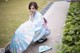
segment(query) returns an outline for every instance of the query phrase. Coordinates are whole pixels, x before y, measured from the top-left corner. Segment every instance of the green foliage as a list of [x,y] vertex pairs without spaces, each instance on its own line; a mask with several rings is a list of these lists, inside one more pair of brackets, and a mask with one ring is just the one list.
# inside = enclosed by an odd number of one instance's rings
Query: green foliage
[[65,26],[63,32],[62,46],[62,48],[60,52],[61,53],[80,53],[80,3],[78,2],[74,2],[70,4],[70,8],[68,14],[65,24]]

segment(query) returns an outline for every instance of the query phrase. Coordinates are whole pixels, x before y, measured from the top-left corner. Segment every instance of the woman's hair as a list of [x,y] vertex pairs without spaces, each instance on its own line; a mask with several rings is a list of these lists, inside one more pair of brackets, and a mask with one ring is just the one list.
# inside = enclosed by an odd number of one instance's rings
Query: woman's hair
[[38,7],[38,6],[36,2],[30,2],[28,8],[30,11],[30,7],[33,6],[34,6],[34,7],[37,11]]

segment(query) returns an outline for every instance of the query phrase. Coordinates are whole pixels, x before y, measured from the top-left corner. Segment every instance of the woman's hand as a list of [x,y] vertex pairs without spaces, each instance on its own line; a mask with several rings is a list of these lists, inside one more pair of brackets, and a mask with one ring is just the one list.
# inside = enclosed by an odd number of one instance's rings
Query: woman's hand
[[30,11],[29,18],[31,21],[34,13],[32,12],[31,12]]
[[30,11],[30,16],[33,16],[34,14],[34,13]]

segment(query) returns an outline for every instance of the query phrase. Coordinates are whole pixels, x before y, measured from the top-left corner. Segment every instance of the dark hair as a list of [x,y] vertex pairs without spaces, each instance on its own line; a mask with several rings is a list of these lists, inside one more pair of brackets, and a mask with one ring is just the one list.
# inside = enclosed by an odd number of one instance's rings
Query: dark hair
[[38,6],[36,2],[30,2],[28,8],[30,11],[30,7],[33,6],[34,6],[35,9],[38,9]]

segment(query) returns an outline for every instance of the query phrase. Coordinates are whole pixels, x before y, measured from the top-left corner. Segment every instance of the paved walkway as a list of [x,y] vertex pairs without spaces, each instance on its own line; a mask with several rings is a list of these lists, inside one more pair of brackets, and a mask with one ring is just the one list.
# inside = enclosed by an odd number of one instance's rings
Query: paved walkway
[[52,5],[44,15],[44,18],[45,16],[48,21],[48,25],[51,30],[51,34],[47,37],[48,39],[49,40],[45,42],[40,44],[36,43],[37,44],[32,45],[28,48],[29,49],[24,52],[25,53],[39,53],[38,50],[39,46],[42,45],[46,45],[52,47],[52,50],[50,50],[46,52],[43,53],[56,53],[56,51],[61,42],[62,31],[65,21],[68,10],[69,6],[69,3],[65,1],[56,1],[58,2],[54,2]]

